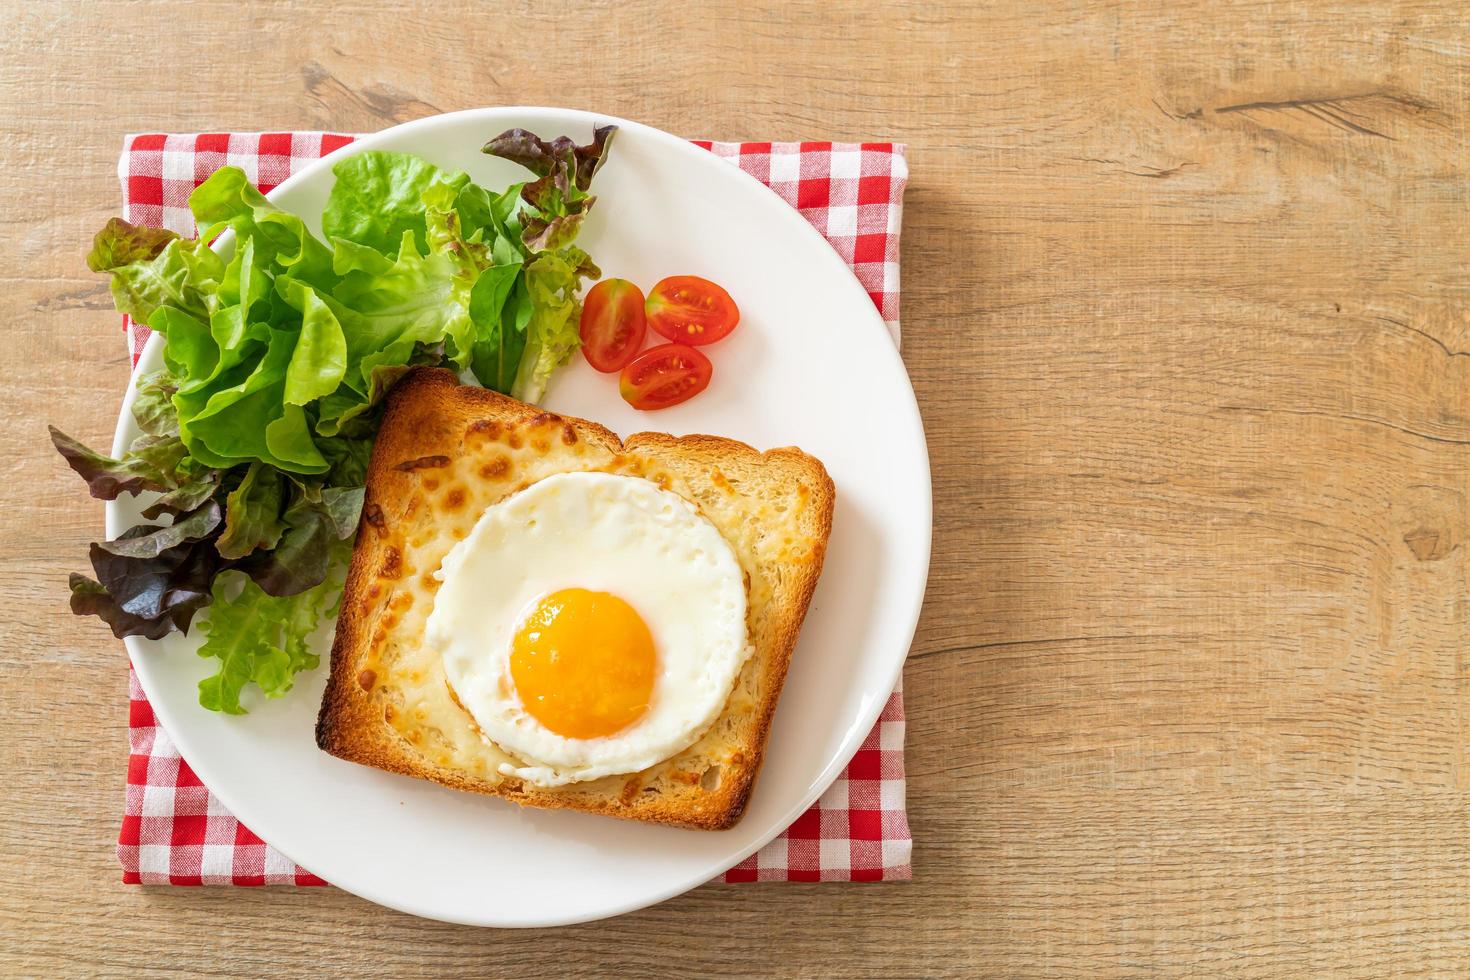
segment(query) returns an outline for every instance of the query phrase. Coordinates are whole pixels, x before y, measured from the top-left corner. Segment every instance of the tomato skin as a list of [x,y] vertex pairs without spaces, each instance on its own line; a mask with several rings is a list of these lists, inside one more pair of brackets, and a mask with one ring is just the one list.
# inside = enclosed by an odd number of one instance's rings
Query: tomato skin
[[585,296],[579,324],[583,355],[592,367],[603,373],[616,372],[625,366],[641,349],[646,333],[645,299],[642,292],[636,285],[626,280],[613,278],[598,282]]
[[729,293],[717,284],[697,276],[673,276],[661,280],[649,294],[646,304],[647,321],[655,332],[672,341],[692,346],[711,344],[726,337],[739,322],[739,310]]
[[712,374],[712,363],[700,351],[682,344],[670,343],[651,348],[640,354],[624,367],[620,379],[620,394],[635,409],[647,411],[662,409],[684,402],[703,391],[709,384]]

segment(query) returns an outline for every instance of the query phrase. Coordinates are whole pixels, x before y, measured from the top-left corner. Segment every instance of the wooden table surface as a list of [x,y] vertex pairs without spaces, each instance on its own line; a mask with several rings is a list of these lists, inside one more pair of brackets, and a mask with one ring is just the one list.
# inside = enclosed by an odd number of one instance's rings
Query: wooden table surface
[[[1467,624],[1470,530],[1470,32],[1456,3],[869,3],[765,0],[700,7],[675,0],[593,4],[340,2],[8,3],[0,4],[0,256],[10,381],[0,392],[0,773],[0,973],[52,976],[104,973],[638,975],[731,972],[792,975],[1345,975],[1470,972],[1470,629]],[[100,624],[66,614],[64,582],[100,529],[101,511],[47,447],[44,420],[105,446],[128,369],[105,283],[81,262],[90,235],[118,206],[115,159],[126,131],[289,128],[365,131],[445,110],[488,104],[565,104],[625,115],[677,133],[726,139],[895,139],[909,144],[911,171],[903,240],[905,357],[925,416],[933,465],[936,523],[929,597],[906,672],[915,881],[888,885],[710,885],[646,911],[583,927],[509,934],[419,921],[334,890],[125,888],[113,857],[126,757],[123,649]]]

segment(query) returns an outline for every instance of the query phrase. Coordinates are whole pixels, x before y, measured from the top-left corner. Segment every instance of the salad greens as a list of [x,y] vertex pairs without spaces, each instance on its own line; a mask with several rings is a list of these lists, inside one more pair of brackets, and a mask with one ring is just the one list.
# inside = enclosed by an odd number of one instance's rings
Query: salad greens
[[[90,548],[95,579],[75,573],[70,579],[72,612],[101,617],[118,637],[187,631],[199,611],[210,606],[199,655],[218,660],[218,672],[200,683],[200,703],[213,710],[241,713],[240,693],[253,682],[268,698],[285,694],[297,672],[317,666],[306,639],[335,609],[363,500],[363,482],[384,396],[396,380],[416,365],[443,364],[524,401],[539,401],[553,372],[579,348],[580,283],[600,272],[574,241],[594,197],[588,192],[615,130],[598,127],[589,146],[512,129],[487,143],[483,152],[519,163],[536,177],[496,193],[410,154],[370,150],[339,161],[317,238],[300,218],[271,204],[236,167],[223,167],[197,188],[188,201],[201,233],[196,240],[112,218],[99,233],[87,261],[92,270],[109,274],[116,308],[164,336],[164,370],[139,378],[132,411],[141,433],[118,460],[99,454],[52,428],[54,446],[100,499],[151,492],[144,524]],[[215,252],[208,243],[229,230],[234,248]]]

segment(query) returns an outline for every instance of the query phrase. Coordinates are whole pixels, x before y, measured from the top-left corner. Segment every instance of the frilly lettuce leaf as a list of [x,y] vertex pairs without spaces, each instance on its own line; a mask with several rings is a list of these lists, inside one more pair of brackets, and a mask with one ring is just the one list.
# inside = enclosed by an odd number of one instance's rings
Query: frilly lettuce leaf
[[[172,630],[186,631],[195,613],[209,603],[211,583],[223,564],[208,533],[203,537],[186,539],[146,557],[124,556],[95,543],[91,547],[91,560],[97,582],[75,574],[71,580],[73,612],[98,615],[112,627],[116,636],[141,635],[156,639]],[[116,546],[158,533],[158,526],[145,525],[128,530],[112,545]]]
[[481,152],[515,162],[540,177],[564,171],[572,185],[584,192],[590,185],[593,177],[604,161],[617,127],[606,125],[595,128],[593,142],[579,147],[570,137],[560,136],[548,141],[527,130],[518,128],[508,130],[486,143]]
[[100,543],[95,546],[116,557],[142,559],[153,559],[181,545],[205,539],[219,526],[221,519],[220,507],[211,500],[166,526],[140,525],[133,527],[128,534],[114,540]]
[[109,220],[94,238],[93,247],[86,259],[89,269],[95,272],[107,272],[139,262],[144,262],[158,255],[168,244],[179,237],[171,230],[134,225],[119,217],[114,217]]
[[172,403],[172,398],[178,387],[177,379],[168,371],[160,371],[138,378],[135,384],[137,392],[132,408],[132,414],[140,429],[147,434],[162,436],[179,434],[177,415]]
[[190,195],[189,204],[200,231],[199,242],[209,242],[227,229],[235,230],[238,244],[247,239],[254,241],[256,261],[279,268],[296,278],[329,289],[336,281],[330,250],[308,230],[300,217],[280,209],[270,202],[253,186],[239,167],[223,167],[208,178]]
[[[514,397],[533,402],[543,397],[552,372],[568,361],[580,345],[578,330],[581,308],[577,295],[582,279],[600,274],[586,253],[572,245],[595,198],[587,192],[594,176],[603,163],[616,127],[597,127],[593,142],[581,147],[565,136],[546,141],[524,130],[510,129],[485,145],[483,152],[517,162],[539,178],[524,185],[519,194],[526,207],[520,213],[520,239],[528,253],[524,281],[531,314],[525,325],[525,344],[510,392]],[[504,329],[499,335],[486,336],[483,361],[489,374],[492,342],[504,340]]]
[[267,593],[274,596],[293,595],[317,584],[328,574],[336,544],[351,537],[356,528],[364,499],[363,487],[327,488],[300,487],[296,498],[281,517],[286,528],[273,550],[254,552],[238,565]]
[[457,189],[469,183],[469,176],[463,172],[450,175],[419,157],[405,153],[373,151],[347,157],[333,167],[335,182],[322,217],[322,233],[329,239],[343,239],[391,255],[395,254],[406,235],[412,235],[416,248],[421,250],[427,247],[422,196],[433,186],[442,185]]
[[177,484],[177,467],[184,455],[182,443],[176,439],[169,446],[178,448],[166,454],[150,451],[115,459],[93,451],[50,425],[49,430],[54,446],[76,473],[86,481],[93,497],[105,500],[115,499],[123,493],[135,494],[144,491],[166,491]]
[[537,180],[524,184],[520,196],[533,209],[523,222],[522,238],[529,249],[535,252],[560,250],[572,244],[578,233],[585,215],[596,199],[587,192],[593,178],[604,161],[616,127],[604,126],[595,129],[593,143],[581,147],[564,135],[548,142],[523,129],[509,130],[487,143],[482,152],[519,163],[538,176]]
[[302,327],[286,369],[284,399],[289,406],[303,406],[335,391],[345,374],[347,365],[347,346],[342,326],[325,302],[312,290],[303,293]]
[[364,485],[371,454],[373,439],[369,437],[351,438],[346,436],[324,441],[322,447],[330,465],[326,481],[326,486],[356,488]]
[[165,514],[178,517],[187,512],[195,510],[218,493],[221,471],[206,469],[174,489],[163,494],[142,510],[142,515],[145,519],[154,520]]
[[[333,307],[348,335],[348,356],[360,369],[346,380],[353,389],[365,394],[373,369],[381,365],[406,363],[415,343],[428,344],[450,341],[448,353],[458,366],[467,361],[474,334],[468,311],[470,283],[463,282],[461,265],[447,253],[421,253],[411,235],[405,232],[392,265],[377,275],[361,270],[349,273],[332,295]],[[288,302],[297,294],[287,293]]]
[[[529,300],[507,312],[507,305],[519,284],[521,297],[525,297],[524,251],[516,237],[511,237],[493,199],[475,184],[456,191],[442,184],[425,192],[423,199],[428,240],[432,251],[446,256],[455,264],[455,294],[466,307],[473,330],[469,361],[481,385],[509,393],[526,344],[526,326],[530,319]],[[468,221],[486,222],[475,226]]]
[[[205,319],[209,316],[213,296],[226,266],[213,251],[195,238],[179,238],[174,235],[167,239],[154,239],[153,244],[163,240],[162,248],[149,256],[100,271],[112,273],[112,301],[119,310],[141,323],[147,323],[154,310],[169,307]],[[127,253],[131,243],[118,240],[138,230],[121,219],[115,219],[99,232],[88,263],[114,262]],[[140,248],[135,255],[146,256],[147,251]]]
[[182,309],[172,306],[159,306],[146,321],[151,329],[167,338],[164,353],[165,364],[170,372],[179,377],[193,379],[214,377],[220,358],[220,348],[212,335],[209,323]]
[[240,695],[253,683],[267,699],[280,697],[291,689],[296,673],[317,667],[320,659],[309,647],[309,640],[323,619],[334,614],[341,587],[341,578],[332,577],[303,592],[286,597],[270,596],[249,578],[236,573],[219,574],[213,585],[214,606],[202,627],[205,638],[198,651],[199,656],[219,660],[219,671],[199,682],[200,704],[208,709],[236,715],[246,713]]
[[203,406],[186,414],[183,399],[176,397],[174,403],[180,407],[181,435],[192,456],[207,465],[226,468],[259,459],[287,472],[310,474],[323,473],[329,467],[311,437],[302,408],[285,401],[287,374],[300,334],[287,329],[271,329],[265,354],[241,380],[212,392]]
[[[443,343],[429,344],[415,342],[409,349],[408,359],[400,364],[397,359],[404,348],[396,347],[389,354],[392,359],[387,363],[374,364],[367,379],[367,392],[361,395],[346,384],[321,401],[318,407],[317,435],[334,438],[321,442],[322,451],[331,459],[334,442],[342,440],[367,441],[370,449],[372,435],[377,431],[380,402],[396,382],[415,366],[440,366],[444,360]],[[341,479],[328,479],[331,484],[342,485]]]
[[216,543],[216,548],[224,559],[240,559],[258,549],[268,550],[275,547],[285,528],[280,517],[284,495],[283,480],[278,470],[259,462],[250,465],[240,483],[226,498],[225,526]]
[[271,275],[268,262],[263,261],[263,257],[257,255],[256,236],[248,235],[242,237],[224,271],[218,293],[218,300],[221,308],[238,308],[241,312],[239,320],[246,323],[254,317],[269,316],[268,311],[257,305],[269,300],[271,293]]
[[525,268],[525,280],[532,311],[526,330],[526,345],[511,392],[512,396],[528,402],[537,402],[543,396],[552,372],[570,359],[580,346],[579,326],[581,305],[576,297],[582,277],[598,275],[596,269],[579,249],[571,248],[559,253],[542,253]]
[[209,602],[209,594],[191,593],[175,590],[173,594],[179,596],[166,611],[154,618],[143,617],[126,612],[109,588],[81,574],[72,573],[69,578],[71,611],[77,615],[95,615],[108,624],[117,639],[135,635],[157,640],[171,632],[187,630],[195,614]]

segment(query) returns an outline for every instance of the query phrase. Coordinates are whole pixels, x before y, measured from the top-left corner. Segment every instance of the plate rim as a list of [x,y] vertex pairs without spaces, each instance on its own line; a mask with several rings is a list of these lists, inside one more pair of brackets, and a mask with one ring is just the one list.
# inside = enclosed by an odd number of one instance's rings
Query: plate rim
[[[538,928],[574,924],[617,916],[664,902],[719,877],[773,840],[825,793],[857,753],[892,694],[876,696],[849,724],[853,734],[810,784],[806,797],[759,832],[752,843],[728,860],[721,858],[713,869],[681,878],[675,885],[629,900],[609,903],[599,912],[504,922],[482,914],[450,915],[387,895],[321,878],[330,884],[369,902],[427,919],[481,927]],[[471,108],[423,117],[362,136],[303,167],[265,195],[270,200],[334,166],[338,161],[420,129],[431,129],[471,118],[512,120],[518,115],[560,116],[562,126],[579,127],[610,123],[661,142],[690,159],[719,159],[692,142],[643,123],[585,109],[518,105]],[[903,404],[922,465],[922,571],[909,608],[902,655],[890,658],[885,689],[891,692],[901,678],[923,608],[932,560],[933,518],[932,468],[917,398],[899,350],[876,306],[868,303],[867,327],[889,358],[896,362],[907,398]],[[821,261],[841,271],[854,287],[866,292],[853,270],[818,230],[768,186],[739,167],[721,163],[735,179],[748,181],[777,204],[791,233],[820,245]],[[188,727],[171,724],[176,714],[150,691],[145,640],[131,635],[123,639],[134,671],[161,725],[186,763],[190,757]],[[161,360],[162,336],[152,334],[130,372],[113,439],[112,455],[122,454],[136,430],[130,411],[137,395],[138,366],[149,360]],[[125,530],[118,501],[105,503],[105,530],[110,538]],[[231,792],[205,786],[244,825]],[[301,867],[316,875],[311,862],[267,840],[268,844]],[[228,232],[211,245],[217,250],[229,244],[233,235]]]

